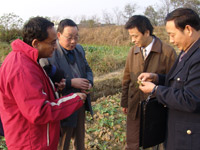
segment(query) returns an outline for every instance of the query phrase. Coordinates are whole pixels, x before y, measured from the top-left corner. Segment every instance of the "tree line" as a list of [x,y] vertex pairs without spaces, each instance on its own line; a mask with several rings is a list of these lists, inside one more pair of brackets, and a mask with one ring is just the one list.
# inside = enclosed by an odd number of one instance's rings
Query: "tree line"
[[[164,20],[167,14],[173,10],[180,7],[185,7],[190,8],[194,10],[199,14],[200,14],[200,0],[161,0],[161,4],[157,5],[150,5],[146,7],[143,13],[143,15],[147,16],[150,20],[154,26],[159,26],[164,24]],[[85,19],[87,18],[84,16],[80,19],[80,25],[86,27],[91,27],[100,25],[104,24],[102,25],[124,25],[127,20],[133,15],[134,15],[139,6],[135,3],[129,3],[125,5],[123,10],[116,8],[113,9],[113,13],[110,13],[105,10],[103,12],[101,21],[103,23],[98,23],[100,22],[100,18],[96,17],[98,16],[93,16],[89,19]]]
[[200,14],[200,0],[162,0],[162,5],[158,6],[159,7],[148,6],[145,10],[144,15],[146,15],[150,20],[154,26],[162,25],[164,24],[164,20],[167,14],[173,10],[177,8],[182,7],[190,8],[194,10],[199,14]]
[[[124,6],[123,11],[118,8],[114,8],[112,13],[108,12],[105,9],[102,13],[102,17],[100,19],[99,17],[95,15],[88,18],[86,16],[82,16],[79,20],[79,27],[94,27],[112,25],[124,25],[125,23],[131,16],[135,14],[135,13],[138,8],[137,4],[133,3],[129,3]],[[147,16],[150,20],[153,25],[156,26],[162,26],[164,23],[165,16],[174,9],[181,7],[184,7],[191,8],[197,12],[199,15],[200,13],[200,0],[161,0],[161,4],[157,5],[151,5],[147,6],[143,13],[143,15]],[[19,38],[21,38],[21,29],[24,23],[23,19],[13,13],[10,13],[0,16],[0,41],[3,42],[10,42],[14,39]],[[61,19],[58,17],[44,17],[54,22],[56,26],[57,25]],[[76,22],[78,23],[76,18],[72,19]]]

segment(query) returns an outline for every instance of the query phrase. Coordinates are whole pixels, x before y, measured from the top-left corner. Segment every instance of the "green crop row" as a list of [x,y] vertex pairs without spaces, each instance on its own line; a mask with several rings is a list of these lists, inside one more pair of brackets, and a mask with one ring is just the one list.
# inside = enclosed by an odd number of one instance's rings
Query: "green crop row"
[[130,48],[131,47],[127,47],[121,46],[123,47],[111,46],[99,46],[83,45],[84,48],[86,52],[86,57],[89,64],[95,76],[97,76],[109,73],[110,72],[115,71],[119,69],[124,67],[127,55]]
[[[117,70],[124,67],[126,58],[130,47],[126,47],[108,46],[99,46],[87,45],[83,45],[84,48],[86,53],[86,57],[89,64],[95,76],[97,76],[109,73],[110,72]],[[0,42],[0,64],[4,60],[6,56],[11,50],[11,49],[10,45],[4,42]]]

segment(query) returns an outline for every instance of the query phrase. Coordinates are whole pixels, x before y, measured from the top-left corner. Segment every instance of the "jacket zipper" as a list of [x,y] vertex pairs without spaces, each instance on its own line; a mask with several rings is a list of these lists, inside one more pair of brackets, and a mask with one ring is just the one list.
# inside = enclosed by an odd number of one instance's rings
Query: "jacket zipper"
[[49,123],[47,123],[47,146],[49,146]]

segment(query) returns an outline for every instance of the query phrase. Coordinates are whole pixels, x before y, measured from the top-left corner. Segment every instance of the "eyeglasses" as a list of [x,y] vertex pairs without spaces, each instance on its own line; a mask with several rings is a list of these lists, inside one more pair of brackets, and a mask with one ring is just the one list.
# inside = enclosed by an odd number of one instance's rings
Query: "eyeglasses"
[[79,39],[79,35],[73,36],[67,36],[61,35],[64,37],[65,37],[66,40],[70,41],[75,40],[73,41],[78,41]]

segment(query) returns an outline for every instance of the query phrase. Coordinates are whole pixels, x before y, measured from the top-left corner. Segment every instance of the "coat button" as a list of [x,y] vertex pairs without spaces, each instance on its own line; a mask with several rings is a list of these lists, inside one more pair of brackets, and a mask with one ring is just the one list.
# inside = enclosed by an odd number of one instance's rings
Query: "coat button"
[[187,130],[187,134],[190,135],[192,133],[191,130]]
[[180,81],[180,78],[177,78],[177,81]]

